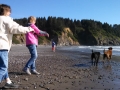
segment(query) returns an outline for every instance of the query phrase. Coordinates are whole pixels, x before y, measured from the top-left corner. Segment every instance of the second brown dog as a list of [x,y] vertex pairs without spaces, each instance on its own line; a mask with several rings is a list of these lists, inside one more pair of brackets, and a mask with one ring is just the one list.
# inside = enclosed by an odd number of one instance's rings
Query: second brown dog
[[103,59],[104,61],[107,57],[107,60],[110,60],[112,57],[112,47],[109,47],[108,50],[105,50],[104,48],[103,55]]

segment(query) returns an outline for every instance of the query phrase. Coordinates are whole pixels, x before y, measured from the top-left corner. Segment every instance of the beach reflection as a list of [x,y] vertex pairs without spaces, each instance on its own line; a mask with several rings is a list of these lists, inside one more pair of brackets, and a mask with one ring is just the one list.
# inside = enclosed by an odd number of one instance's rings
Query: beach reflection
[[112,71],[112,69],[111,65],[104,65],[103,68],[110,71],[111,69]]
[[103,67],[106,71],[107,70],[111,71],[112,69],[112,67],[110,63],[106,65],[104,64],[103,63]]

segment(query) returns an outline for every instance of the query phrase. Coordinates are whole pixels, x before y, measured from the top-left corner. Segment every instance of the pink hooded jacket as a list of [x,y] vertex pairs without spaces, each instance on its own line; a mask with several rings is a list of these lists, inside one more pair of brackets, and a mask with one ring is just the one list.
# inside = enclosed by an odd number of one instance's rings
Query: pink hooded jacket
[[26,34],[26,47],[28,45],[32,45],[33,44],[38,45],[38,36],[46,36],[47,34],[48,33],[40,30],[40,28],[39,30],[35,24],[29,24],[31,23],[27,24],[33,29],[34,29],[34,32],[30,32]]

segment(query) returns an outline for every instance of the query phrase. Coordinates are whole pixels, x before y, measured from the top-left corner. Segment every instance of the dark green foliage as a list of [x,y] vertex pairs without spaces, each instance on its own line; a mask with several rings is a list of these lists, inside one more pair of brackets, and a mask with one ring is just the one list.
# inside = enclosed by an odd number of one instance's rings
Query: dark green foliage
[[44,39],[44,37],[38,37],[38,40],[39,44],[42,44]]
[[[96,38],[104,39],[105,38],[120,38],[120,25],[114,24],[113,26],[108,24],[109,23],[102,23],[99,21],[85,19],[79,20],[72,20],[68,18],[56,17],[49,16],[47,19],[45,17],[41,18],[43,17],[37,17],[36,24],[38,27],[40,29],[49,33],[50,37],[49,36],[49,41],[50,41],[55,38],[60,36],[63,31],[63,30],[65,27],[69,27],[71,30],[73,34],[73,35],[69,33],[68,32],[68,36],[72,38],[75,42],[76,41],[78,40],[80,44],[87,45],[96,45],[97,43]],[[15,21],[24,26],[25,26],[27,22],[27,18],[23,18],[21,19],[15,19]],[[39,43],[42,43],[43,37],[40,37],[39,39]],[[18,43],[17,42],[14,38],[13,41],[14,42]]]

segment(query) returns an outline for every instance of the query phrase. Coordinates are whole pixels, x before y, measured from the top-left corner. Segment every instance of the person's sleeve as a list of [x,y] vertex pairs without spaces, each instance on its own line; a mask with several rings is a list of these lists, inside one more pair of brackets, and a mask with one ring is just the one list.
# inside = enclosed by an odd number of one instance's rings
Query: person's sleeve
[[6,19],[8,19],[7,23],[7,27],[10,33],[13,34],[20,34],[27,33],[33,31],[35,31],[30,27],[24,27],[21,25],[20,25],[14,21],[13,20],[13,19],[9,17]]
[[31,25],[32,26],[30,27],[34,29],[34,33],[40,36],[46,36],[48,33],[39,29],[36,25]]

